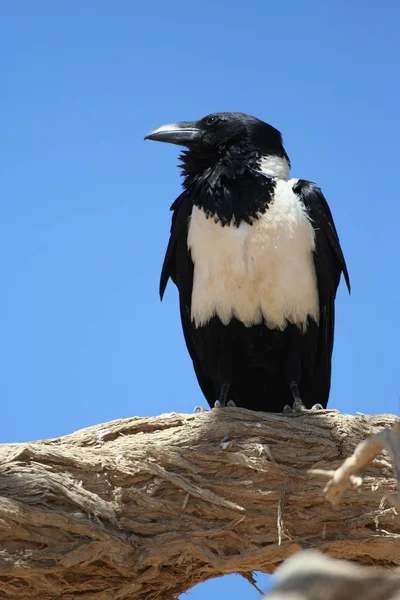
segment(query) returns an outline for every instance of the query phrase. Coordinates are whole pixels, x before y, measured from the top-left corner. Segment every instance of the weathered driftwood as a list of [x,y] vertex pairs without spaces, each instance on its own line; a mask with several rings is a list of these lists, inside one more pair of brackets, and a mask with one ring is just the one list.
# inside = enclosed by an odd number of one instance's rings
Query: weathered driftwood
[[93,600],[167,600],[212,577],[235,572],[249,576],[254,569],[270,573],[283,560],[301,548],[314,547],[334,556],[387,567],[400,566],[400,521],[394,508],[383,499],[397,488],[388,456],[382,454],[366,468],[362,488],[346,490],[339,506],[333,507],[323,496],[324,480],[309,474],[308,469],[336,469],[365,437],[395,423],[395,416],[349,416],[330,411],[295,417],[227,408],[192,415],[168,414],[153,418],[133,418],[88,428],[62,438],[25,444],[12,444],[0,446],[0,599],[71,600],[76,597]]

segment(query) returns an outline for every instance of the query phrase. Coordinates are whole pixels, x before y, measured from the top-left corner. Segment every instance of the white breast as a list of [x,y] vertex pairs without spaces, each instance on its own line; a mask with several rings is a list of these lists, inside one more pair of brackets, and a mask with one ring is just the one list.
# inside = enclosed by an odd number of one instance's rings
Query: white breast
[[278,180],[276,184],[274,200],[266,211],[252,226],[242,222],[239,227],[229,226],[223,227],[212,218],[207,218],[201,209],[193,207],[188,233],[188,244],[194,264],[191,316],[197,328],[203,326],[214,316],[218,316],[227,325],[234,316],[247,326],[259,323],[264,319],[269,328],[284,329],[288,322],[298,325],[300,329],[306,330],[308,314],[318,322],[319,316],[318,290],[312,252],[315,246],[315,233],[304,206],[291,189],[297,180],[288,181]]

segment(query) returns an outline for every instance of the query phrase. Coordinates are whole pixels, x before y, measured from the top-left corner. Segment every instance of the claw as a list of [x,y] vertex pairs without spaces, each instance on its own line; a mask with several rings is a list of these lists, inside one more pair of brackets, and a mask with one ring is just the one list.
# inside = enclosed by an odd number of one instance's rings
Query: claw
[[224,382],[221,387],[220,395],[218,400],[215,401],[214,406],[216,408],[227,406],[227,395],[229,391],[230,386],[230,382]]
[[303,403],[300,398],[296,398],[293,403],[293,412],[297,412],[302,413],[300,412],[305,412],[308,410]]
[[202,405],[198,405],[194,407],[193,412],[194,414],[198,414],[202,412],[206,412],[206,409],[201,406]]
[[297,414],[312,413],[317,411],[324,410],[323,406],[319,403],[314,404],[311,409],[307,409],[301,400],[295,400],[292,407],[286,404],[283,409],[283,413],[292,415]]
[[320,404],[315,404],[311,409],[307,409],[303,402],[302,402],[299,390],[298,384],[295,380],[290,383],[290,386],[294,399],[292,407],[288,405],[284,405],[283,413],[288,414],[295,414],[308,413],[317,410],[324,409]]
[[219,400],[216,400],[214,404],[214,408],[220,408],[225,406],[228,407],[236,407],[236,405],[234,401],[232,400],[227,401],[226,405],[222,404],[223,403]]

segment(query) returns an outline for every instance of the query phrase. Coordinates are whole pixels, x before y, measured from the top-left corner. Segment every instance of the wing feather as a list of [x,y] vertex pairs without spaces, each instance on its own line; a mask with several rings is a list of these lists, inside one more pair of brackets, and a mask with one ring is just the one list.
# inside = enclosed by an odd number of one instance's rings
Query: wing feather
[[177,285],[179,292],[180,314],[185,342],[191,358],[198,381],[204,395],[212,406],[215,400],[212,382],[203,372],[195,350],[193,335],[193,325],[191,319],[191,302],[194,265],[187,244],[188,227],[193,205],[189,195],[185,190],[175,201],[170,208],[173,211],[170,236],[160,278],[160,296],[162,300],[169,278]]
[[324,405],[327,403],[330,389],[331,369],[331,362],[334,339],[335,308],[334,302],[341,275],[343,274],[349,293],[351,289],[348,271],[333,218],[327,202],[321,190],[315,184],[300,179],[292,189],[305,205],[315,230],[316,244],[314,255],[314,261],[318,285],[320,313],[315,361],[315,376],[312,387],[318,392],[319,397],[317,401]]

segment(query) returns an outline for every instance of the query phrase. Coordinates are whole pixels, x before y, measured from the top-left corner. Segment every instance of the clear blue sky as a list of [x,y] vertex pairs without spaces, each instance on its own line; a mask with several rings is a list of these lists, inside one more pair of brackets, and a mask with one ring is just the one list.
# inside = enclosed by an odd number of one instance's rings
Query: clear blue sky
[[[0,3],[1,129],[0,168],[1,226],[0,245],[0,346],[2,417],[0,424],[0,441],[19,441],[58,436],[82,427],[120,417],[176,411],[189,412],[203,400],[193,374],[181,334],[176,290],[171,286],[162,305],[158,297],[158,279],[169,232],[171,203],[181,190],[176,147],[142,141],[149,129],[170,121],[195,119],[213,111],[236,110],[251,113],[281,129],[293,166],[292,175],[310,179],[322,187],[334,214],[352,279],[353,293],[349,299],[343,285],[338,295],[335,356],[330,406],[348,412],[398,412],[399,376],[400,303],[399,246],[400,195],[398,183],[400,124],[399,37],[400,5],[395,1],[338,0],[327,4],[319,0],[190,2],[157,0],[151,2],[88,0],[4,0]],[[199,586],[190,594],[194,600],[216,598],[229,593],[231,600],[257,597],[257,593],[236,575]]]

